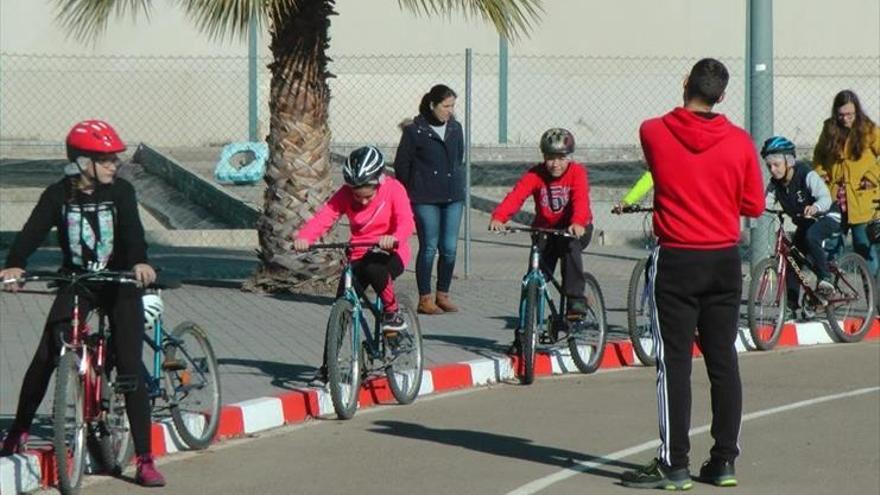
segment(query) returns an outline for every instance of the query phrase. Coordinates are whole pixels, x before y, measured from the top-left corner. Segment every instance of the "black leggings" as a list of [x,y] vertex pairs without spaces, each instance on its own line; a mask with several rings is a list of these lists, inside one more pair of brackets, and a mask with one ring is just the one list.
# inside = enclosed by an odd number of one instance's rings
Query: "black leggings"
[[541,252],[540,257],[541,267],[548,277],[552,277],[558,262],[562,259],[562,284],[565,295],[569,298],[584,299],[586,280],[584,273],[582,252],[590,243],[593,231],[593,224],[586,226],[584,235],[577,239],[567,237],[538,235],[538,245]]
[[[132,432],[136,453],[140,455],[150,453],[150,409],[146,388],[143,382],[143,368],[142,359],[144,324],[141,290],[129,285],[109,285],[94,291],[97,300],[108,315],[112,331],[110,343],[118,376],[133,377],[136,384],[134,391],[125,394],[126,409]],[[58,363],[62,335],[69,335],[72,323],[73,295],[68,289],[62,289],[56,297],[48,316],[40,342],[23,380],[16,416],[12,426],[12,430],[29,431],[38,408],[47,390],[51,376]],[[80,313],[83,317],[92,307],[92,302],[80,296]]]

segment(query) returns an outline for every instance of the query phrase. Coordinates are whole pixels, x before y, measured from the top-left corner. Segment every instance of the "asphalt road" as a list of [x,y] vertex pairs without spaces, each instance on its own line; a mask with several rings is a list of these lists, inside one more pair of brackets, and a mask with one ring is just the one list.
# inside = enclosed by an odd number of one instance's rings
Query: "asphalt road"
[[[502,385],[423,399],[410,406],[390,406],[361,411],[350,421],[323,420],[281,429],[253,438],[223,443],[201,453],[176,455],[159,462],[169,484],[165,490],[144,490],[124,481],[93,477],[88,480],[87,494],[149,493],[192,494],[506,494],[599,494],[634,493],[616,482],[621,472],[647,461],[654,455],[657,435],[653,369],[628,368],[589,375],[570,375],[539,380],[532,386]],[[880,493],[880,342],[850,345],[838,344],[740,355],[745,397],[737,494],[784,494]],[[702,360],[694,362],[691,471],[698,470],[712,443],[706,427],[709,422],[708,384]],[[697,483],[691,493],[731,491]]]

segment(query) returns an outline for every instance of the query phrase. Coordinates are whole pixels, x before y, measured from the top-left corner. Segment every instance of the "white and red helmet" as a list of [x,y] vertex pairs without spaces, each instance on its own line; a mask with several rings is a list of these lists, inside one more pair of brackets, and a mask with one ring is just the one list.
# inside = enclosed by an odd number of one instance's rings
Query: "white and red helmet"
[[126,146],[112,126],[101,120],[85,120],[74,125],[68,133],[66,140],[68,159],[73,161],[79,156],[91,156],[103,154],[119,153],[126,150]]

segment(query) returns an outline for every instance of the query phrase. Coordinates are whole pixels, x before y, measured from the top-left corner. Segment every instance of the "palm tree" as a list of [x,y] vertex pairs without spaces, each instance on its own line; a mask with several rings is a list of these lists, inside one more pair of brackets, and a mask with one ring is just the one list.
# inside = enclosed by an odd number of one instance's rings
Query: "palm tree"
[[[328,255],[293,256],[288,238],[331,194],[328,111],[330,96],[327,78],[332,76],[328,71],[329,19],[334,14],[335,0],[176,0],[202,31],[215,38],[237,35],[244,38],[251,19],[268,26],[272,61],[268,67],[271,72],[270,95],[270,131],[267,139],[270,152],[265,179],[264,209],[256,227],[259,232],[259,268],[243,288],[247,290],[270,291],[293,289],[308,292],[325,290],[339,272],[338,258]],[[494,25],[499,34],[510,39],[516,39],[527,32],[541,11],[541,0],[398,0],[398,6],[419,15],[447,16],[458,10],[470,17],[480,17]],[[81,40],[94,39],[104,31],[111,16],[149,14],[152,0],[56,0],[59,7],[58,19],[71,35]]]

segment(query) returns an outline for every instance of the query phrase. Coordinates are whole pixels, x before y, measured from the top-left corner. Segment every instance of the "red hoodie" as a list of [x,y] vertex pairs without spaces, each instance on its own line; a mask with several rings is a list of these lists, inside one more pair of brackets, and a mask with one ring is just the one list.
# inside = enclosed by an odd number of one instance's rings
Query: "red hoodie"
[[735,246],[740,239],[740,216],[757,217],[763,212],[764,204],[762,178],[754,146],[748,133],[731,123],[725,116],[718,114],[701,115],[679,107],[661,117],[644,121],[640,129],[640,138],[645,157],[653,177],[655,190],[653,223],[660,245],[696,249],[720,249]]
[[587,226],[592,222],[589,194],[589,182],[585,167],[578,162],[570,161],[564,175],[554,179],[547,171],[543,163],[530,168],[492,213],[492,218],[504,222],[517,213],[528,196],[533,195],[536,214],[533,227],[565,229],[572,224]]

